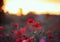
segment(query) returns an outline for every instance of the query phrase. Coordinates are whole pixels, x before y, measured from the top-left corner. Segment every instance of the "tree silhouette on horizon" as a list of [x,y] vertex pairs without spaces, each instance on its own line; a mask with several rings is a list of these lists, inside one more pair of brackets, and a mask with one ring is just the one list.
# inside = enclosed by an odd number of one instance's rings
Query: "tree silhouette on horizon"
[[4,4],[4,1],[3,3],[4,0],[0,0],[0,27],[3,23],[4,25],[5,19],[4,21],[5,17],[4,10],[2,8]]

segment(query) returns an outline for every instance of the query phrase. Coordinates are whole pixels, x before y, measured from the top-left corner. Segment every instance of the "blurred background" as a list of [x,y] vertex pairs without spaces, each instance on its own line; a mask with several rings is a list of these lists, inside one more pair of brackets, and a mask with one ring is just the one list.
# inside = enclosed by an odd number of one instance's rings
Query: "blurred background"
[[[5,30],[1,31],[1,27],[0,27],[0,34],[3,34],[5,31],[7,34],[10,34],[10,30],[14,28],[13,26],[14,23],[18,23],[19,24],[19,28],[21,28],[21,27],[26,27],[27,26],[28,27],[28,25],[26,23],[29,18],[32,18],[35,22],[39,22],[43,29],[44,31],[44,34],[47,31],[47,29],[50,29],[53,30],[53,33],[52,34],[55,37],[54,35],[54,32],[57,32],[60,35],[59,31],[60,32],[60,0],[0,0],[0,26],[4,26],[4,28]],[[54,41],[52,41],[52,42],[60,42],[60,36],[57,36],[57,38],[54,38]],[[4,41],[9,42],[9,41],[7,41],[5,39],[2,41],[0,38],[1,42],[4,42]],[[48,40],[46,42],[51,42]],[[43,34],[43,36],[47,37]],[[10,41],[10,42],[13,42],[13,41]],[[57,39],[56,41],[55,39]],[[1,38],[1,35],[0,35]],[[29,27],[31,27],[29,26]],[[15,30],[15,29],[14,29]],[[35,42],[35,41],[34,42]],[[37,42],[37,41],[36,42]]]

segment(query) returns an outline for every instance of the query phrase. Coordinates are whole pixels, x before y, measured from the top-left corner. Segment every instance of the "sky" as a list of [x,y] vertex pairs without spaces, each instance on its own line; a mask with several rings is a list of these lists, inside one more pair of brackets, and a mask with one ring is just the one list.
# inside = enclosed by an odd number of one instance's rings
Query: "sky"
[[9,11],[11,13],[17,13],[19,8],[22,8],[23,9],[23,13],[25,13],[25,14],[29,12],[30,11],[34,11],[38,13],[45,12],[55,13],[59,14],[60,12],[60,0],[6,0],[5,5],[5,11]]

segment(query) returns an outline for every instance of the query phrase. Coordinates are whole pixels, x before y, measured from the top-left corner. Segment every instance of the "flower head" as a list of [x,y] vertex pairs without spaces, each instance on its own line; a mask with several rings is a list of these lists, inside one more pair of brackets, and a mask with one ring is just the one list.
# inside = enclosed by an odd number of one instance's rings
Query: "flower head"
[[14,33],[18,36],[22,35],[20,34],[22,33],[18,30]]
[[42,27],[41,26],[37,28],[39,32],[41,29],[42,31]]
[[14,41],[17,42],[22,42],[23,39],[19,37]]
[[26,40],[21,41],[24,42],[26,42]]
[[11,33],[14,33],[14,30],[10,30]]
[[39,22],[35,22],[34,25],[34,27],[39,27],[40,23],[39,25]]
[[27,39],[26,42],[31,42],[31,40],[29,39]]
[[20,29],[21,33],[25,33],[26,32],[26,28],[22,28]]
[[49,39],[53,39],[53,36],[49,35],[48,36]]
[[52,31],[50,30],[49,29],[46,33],[48,34],[46,35],[50,35]]
[[31,17],[29,20],[28,18],[27,24],[34,23],[34,21]]
[[12,24],[14,25],[14,27],[18,28],[19,24],[17,23]]
[[28,39],[27,35],[25,34],[23,34],[24,39]]

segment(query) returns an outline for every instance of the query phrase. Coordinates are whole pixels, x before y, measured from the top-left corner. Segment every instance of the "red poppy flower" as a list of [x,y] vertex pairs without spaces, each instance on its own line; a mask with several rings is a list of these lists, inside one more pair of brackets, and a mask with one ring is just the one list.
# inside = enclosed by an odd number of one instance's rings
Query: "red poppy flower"
[[34,21],[31,17],[29,20],[28,18],[27,24],[34,23]]
[[26,32],[26,28],[22,28],[20,29],[21,33],[25,33]]
[[48,36],[49,39],[53,39],[53,36],[49,35]]
[[23,39],[19,37],[19,38],[16,39],[15,42],[22,42]]
[[4,27],[2,26],[0,26],[0,31],[4,30]]
[[38,31],[42,30],[42,27],[38,27],[38,29],[37,27]]
[[48,34],[46,35],[50,35],[52,31],[50,30],[49,29],[46,33]]
[[14,33],[14,30],[10,30],[11,33]]
[[26,34],[23,34],[23,36],[25,39],[29,39],[28,38]]
[[39,22],[35,22],[37,23],[34,23],[34,27],[39,27],[40,23],[39,25]]
[[27,39],[26,42],[31,42],[31,40],[29,39]]
[[17,36],[21,35],[21,33],[18,29],[15,33]]
[[14,26],[14,27],[18,28],[19,24],[17,23],[13,24]]

